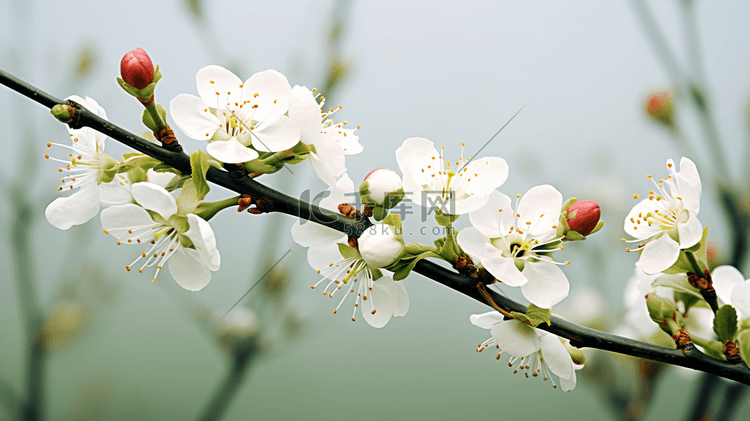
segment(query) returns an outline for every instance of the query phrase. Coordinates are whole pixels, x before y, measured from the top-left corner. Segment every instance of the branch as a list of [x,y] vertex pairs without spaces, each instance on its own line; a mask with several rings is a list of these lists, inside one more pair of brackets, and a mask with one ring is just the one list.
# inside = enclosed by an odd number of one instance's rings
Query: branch
[[[745,364],[733,364],[706,356],[691,345],[682,350],[664,347],[621,337],[575,324],[552,316],[550,327],[542,324],[539,328],[569,340],[573,346],[594,348],[689,368],[710,373],[750,385],[750,368]],[[353,236],[359,236],[370,224],[368,220],[355,221],[342,215],[335,215],[318,207],[301,201],[269,188],[248,177],[233,178],[226,172],[211,167],[207,175],[208,180],[237,193],[264,199],[271,205],[264,210],[284,213],[322,224]],[[191,171],[189,157],[182,152],[172,152],[151,143],[83,109],[81,113],[80,124],[96,130],[141,152],[149,155],[187,174]],[[432,262],[422,260],[415,266],[414,271],[432,280],[485,304],[485,300],[476,288],[477,280],[446,269]],[[62,102],[0,70],[0,82],[14,90],[49,108]],[[491,290],[487,290],[498,305],[512,311],[525,312],[527,307]]]

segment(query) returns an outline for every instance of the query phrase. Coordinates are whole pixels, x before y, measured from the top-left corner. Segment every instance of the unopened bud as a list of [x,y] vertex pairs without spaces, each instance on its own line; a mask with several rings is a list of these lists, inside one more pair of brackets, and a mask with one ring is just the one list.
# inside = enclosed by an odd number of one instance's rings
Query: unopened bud
[[403,184],[401,179],[397,173],[389,169],[381,168],[371,171],[360,185],[360,193],[364,203],[383,207],[386,209],[390,209],[397,205],[404,197]]
[[646,101],[646,110],[649,116],[655,120],[660,122],[672,128],[674,123],[673,118],[674,108],[673,101],[670,95],[667,91],[659,91],[661,92],[656,92],[649,95]]
[[140,47],[125,54],[121,61],[121,76],[124,81],[135,88],[140,89],[144,88],[153,82],[155,73],[154,66],[148,54]]
[[386,224],[375,224],[368,229],[358,240],[359,252],[366,263],[375,268],[380,268],[388,266],[394,263],[398,258],[404,248],[404,242],[402,236],[396,232],[397,228]]
[[567,210],[567,223],[571,230],[575,231],[584,236],[589,235],[596,227],[599,221],[601,214],[600,206],[595,202],[589,200],[575,201]]

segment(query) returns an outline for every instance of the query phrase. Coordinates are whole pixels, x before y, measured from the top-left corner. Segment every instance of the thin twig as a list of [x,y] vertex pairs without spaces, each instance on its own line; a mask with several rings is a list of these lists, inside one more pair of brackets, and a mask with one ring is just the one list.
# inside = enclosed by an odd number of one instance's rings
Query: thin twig
[[[570,340],[572,346],[595,348],[690,368],[710,373],[750,385],[750,370],[746,364],[732,364],[709,357],[696,350],[688,352],[633,340],[581,326],[552,316],[550,326],[540,325],[541,329]],[[357,237],[366,229],[369,222],[365,219],[358,221],[326,212],[319,208],[271,189],[247,177],[233,179],[228,173],[212,168],[207,173],[207,180],[238,193],[264,198],[273,204],[271,211],[284,213],[313,221]],[[184,173],[190,173],[189,157],[183,153],[172,152],[159,147],[112,124],[85,110],[81,114],[81,123],[176,168]],[[414,271],[483,303],[484,299],[477,289],[475,280],[442,267],[432,262],[422,260],[415,266]],[[519,312],[528,311],[525,306],[488,289],[489,294],[498,305]],[[0,70],[0,83],[13,88],[24,82]],[[46,104],[56,105],[54,98],[34,88],[28,96],[38,102],[36,98],[47,98]]]

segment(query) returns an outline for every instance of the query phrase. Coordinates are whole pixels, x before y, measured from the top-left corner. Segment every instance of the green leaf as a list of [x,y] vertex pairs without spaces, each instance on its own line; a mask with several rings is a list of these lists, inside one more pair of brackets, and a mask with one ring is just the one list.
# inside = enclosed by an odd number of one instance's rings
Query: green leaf
[[551,315],[551,310],[535,306],[534,304],[530,304],[526,313],[515,312],[511,312],[511,315],[520,321],[526,324],[530,324],[531,326],[536,327],[542,323],[546,323],[547,325],[551,325],[550,319]]
[[397,228],[397,232],[401,233],[402,223],[402,222],[399,214],[395,213],[392,213],[387,216],[383,221],[383,223],[394,227]]
[[159,163],[152,168],[155,172],[166,173],[171,173],[179,175],[181,175],[180,171],[172,167],[167,164],[161,163]]
[[394,271],[393,278],[396,282],[404,279],[408,276],[415,266],[419,261],[425,258],[431,257],[436,258],[441,258],[437,253],[427,251],[423,253],[408,261],[409,262],[399,261],[386,269]]
[[153,132],[158,132],[158,128],[151,115],[148,111],[149,110],[144,109],[142,116],[142,121],[145,126],[150,130]]
[[196,190],[194,185],[191,179],[185,181],[176,202],[178,208],[177,213],[181,215],[186,215],[189,213],[193,213],[199,202]]
[[269,174],[277,171],[276,167],[272,165],[265,164],[259,159],[255,159],[250,161],[243,163],[243,166],[248,173],[260,172]]
[[169,183],[164,187],[168,192],[172,192],[182,187],[187,180],[191,179],[191,175],[179,175],[181,176],[176,176],[171,179]]
[[749,368],[750,366],[750,330],[743,330],[737,337],[737,346],[739,347],[740,355],[742,359]]
[[122,154],[122,160],[124,161],[134,157],[141,156],[146,156],[145,154],[138,152],[131,152],[133,153],[128,153]]
[[713,329],[720,341],[725,342],[728,340],[733,340],[737,330],[737,311],[730,305],[728,304],[721,307],[717,312],[714,318],[713,325]]
[[346,259],[354,258],[359,259],[361,259],[361,256],[359,252],[354,248],[342,243],[337,243],[338,248],[341,255]]
[[206,178],[206,174],[209,168],[208,157],[200,150],[199,150],[191,154],[190,159],[192,171],[192,179],[197,195],[199,201],[204,199],[206,195],[210,190],[210,187],[207,182]]

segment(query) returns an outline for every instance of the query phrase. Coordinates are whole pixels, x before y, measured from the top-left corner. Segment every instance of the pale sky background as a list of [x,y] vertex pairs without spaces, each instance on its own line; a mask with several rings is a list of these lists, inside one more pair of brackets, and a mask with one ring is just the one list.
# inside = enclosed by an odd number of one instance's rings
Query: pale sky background
[[[549,417],[568,413],[592,420],[610,415],[595,389],[583,382],[568,395],[543,383],[512,376],[506,364],[474,349],[489,333],[469,324],[469,314],[487,311],[486,307],[414,274],[404,282],[411,299],[410,313],[380,330],[331,312],[337,303],[308,288],[317,278],[305,260],[305,250],[292,242],[289,230],[293,218],[224,212],[212,220],[223,262],[209,286],[197,294],[183,291],[163,272],[156,287],[147,278],[121,269],[140,251],[116,247],[111,237],[102,235],[98,219],[64,233],[48,225],[43,216],[44,207],[55,198],[57,167],[42,159],[46,141],[66,141],[66,132],[43,108],[2,87],[0,91],[0,115],[6,124],[5,153],[0,175],[9,182],[39,170],[27,188],[38,202],[34,248],[41,300],[49,307],[60,279],[79,276],[83,262],[96,262],[117,289],[117,299],[102,311],[86,333],[51,358],[47,386],[49,419],[77,418],[80,406],[94,400],[102,418],[193,418],[209,398],[226,367],[224,356],[193,326],[178,302],[188,296],[223,315],[262,272],[254,258],[268,240],[259,237],[267,223],[277,224],[280,241],[266,266],[292,250],[282,263],[294,275],[290,293],[293,308],[307,319],[305,334],[257,363],[231,407],[226,419],[455,419],[459,417]],[[613,319],[622,305],[621,292],[637,258],[622,251],[622,220],[633,204],[632,195],[650,190],[645,174],[665,174],[665,161],[682,155],[665,131],[647,118],[642,107],[647,93],[671,84],[628,1],[464,1],[354,1],[348,18],[341,51],[353,66],[329,105],[344,105],[338,117],[358,125],[364,153],[346,158],[350,176],[357,184],[373,167],[397,168],[394,151],[407,137],[427,137],[457,157],[463,141],[470,156],[523,105],[529,104],[481,154],[504,157],[510,166],[510,176],[500,190],[509,195],[521,193],[538,184],[551,183],[567,197],[597,200],[603,208],[604,230],[586,242],[569,246],[559,258],[574,263],[564,269],[571,283],[571,297],[594,288],[610,303]],[[218,1],[205,3],[205,24],[192,19],[182,1],[0,2],[0,67],[60,98],[73,94],[93,96],[106,110],[111,121],[140,133],[140,108],[115,83],[122,54],[139,46],[147,50],[164,75],[157,89],[157,101],[166,107],[178,93],[196,94],[195,73],[206,64],[242,67],[241,79],[271,67],[285,74],[292,85],[322,86],[332,1]],[[730,171],[737,180],[747,180],[748,138],[750,3],[735,1],[697,2],[697,22],[709,102],[716,117]],[[15,287],[9,274],[8,227],[0,224],[0,361],[0,376],[20,386],[24,359]],[[705,185],[700,216],[721,252],[728,230],[716,201],[713,172],[698,166]],[[649,4],[681,65],[688,67],[677,0]],[[661,384],[649,419],[670,414],[669,408],[687,403],[695,378],[674,375]],[[290,194],[324,189],[306,163],[292,168],[296,177],[283,188]],[[681,107],[678,115],[703,162],[710,163],[693,109]],[[96,54],[91,77],[73,82],[74,64],[84,47]],[[23,134],[33,124],[36,135],[31,155],[24,154]],[[206,146],[177,133],[188,153]],[[110,140],[106,151],[112,156],[129,151]],[[272,176],[259,181],[278,186],[284,176]],[[8,213],[9,201],[0,199],[0,214]],[[211,197],[225,197],[217,187]],[[433,238],[412,238],[430,244]]]

